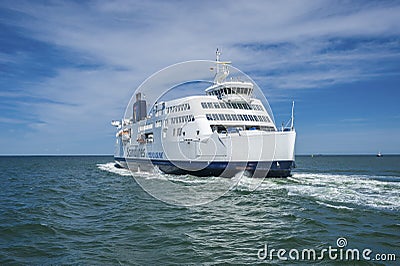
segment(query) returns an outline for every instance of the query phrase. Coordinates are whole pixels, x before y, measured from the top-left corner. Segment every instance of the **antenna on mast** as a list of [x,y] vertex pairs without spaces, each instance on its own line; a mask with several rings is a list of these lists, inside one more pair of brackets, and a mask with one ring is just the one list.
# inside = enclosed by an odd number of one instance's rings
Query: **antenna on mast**
[[214,82],[217,83],[222,83],[229,74],[229,70],[227,65],[231,63],[232,62],[226,61],[220,61],[220,57],[221,53],[219,48],[217,48],[216,53],[216,73],[214,78]]
[[218,62],[220,61],[220,57],[221,53],[219,49],[220,48],[217,48],[216,53],[216,63],[217,61],[216,68],[216,72],[218,75],[220,68],[219,64]]
[[291,130],[295,129],[294,128],[294,106],[295,102],[293,100],[292,104],[292,108],[291,121]]

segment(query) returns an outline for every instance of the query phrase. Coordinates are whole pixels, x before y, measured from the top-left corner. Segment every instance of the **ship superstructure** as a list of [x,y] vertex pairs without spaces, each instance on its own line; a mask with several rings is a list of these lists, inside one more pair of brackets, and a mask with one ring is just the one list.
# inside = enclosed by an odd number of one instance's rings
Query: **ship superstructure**
[[285,177],[289,176],[294,165],[294,153],[296,133],[293,124],[293,106],[291,122],[288,127],[278,129],[262,101],[255,97],[254,84],[248,81],[232,80],[227,79],[229,73],[228,62],[219,62],[219,54],[217,50],[216,73],[213,84],[205,88],[205,95],[197,95],[156,102],[148,111],[146,103],[140,92],[136,94],[136,100],[132,108],[132,118],[119,121],[113,121],[113,125],[117,127],[115,157],[116,164],[121,167],[128,167],[133,171],[146,171],[156,167],[163,172],[170,174],[190,174],[198,176],[218,176],[231,177],[242,171],[246,172],[254,177]]

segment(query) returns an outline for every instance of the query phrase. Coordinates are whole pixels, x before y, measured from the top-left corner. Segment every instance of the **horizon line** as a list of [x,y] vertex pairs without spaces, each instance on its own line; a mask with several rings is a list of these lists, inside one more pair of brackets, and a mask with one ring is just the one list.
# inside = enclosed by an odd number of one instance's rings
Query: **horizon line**
[[[19,157],[38,156],[36,157],[45,156],[53,157],[62,156],[101,156],[105,157],[106,156],[115,156],[112,154],[0,154],[0,157],[4,157],[11,156]],[[314,157],[323,156],[376,156],[376,153],[303,153],[299,154],[295,154],[295,156],[316,156]],[[394,156],[399,155],[400,157],[400,153],[380,153],[383,155],[390,156]]]

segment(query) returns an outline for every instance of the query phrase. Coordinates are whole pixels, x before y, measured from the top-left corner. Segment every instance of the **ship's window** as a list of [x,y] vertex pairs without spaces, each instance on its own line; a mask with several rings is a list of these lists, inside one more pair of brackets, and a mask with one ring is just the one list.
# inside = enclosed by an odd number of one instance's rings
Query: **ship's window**
[[203,109],[206,109],[207,107],[206,103],[202,102],[201,101],[201,105]]
[[230,115],[232,116],[232,120],[236,120],[234,121],[238,120],[237,117],[237,115],[235,114]]
[[214,102],[214,104],[213,102],[214,108],[218,108],[219,110],[220,106],[219,103]]
[[182,135],[182,128],[178,128],[177,131],[177,135],[180,136]]
[[196,135],[199,135],[200,131],[198,130],[196,130]]
[[248,115],[248,116],[250,120],[250,121],[254,121],[254,119],[252,115]]
[[218,120],[218,118],[217,114],[212,114],[213,121],[214,120]]
[[211,102],[207,102],[207,106],[210,110],[212,107],[213,109],[212,104]]
[[190,106],[191,105],[187,104],[187,110],[190,110]]
[[232,94],[232,89],[231,88],[227,88],[227,90],[228,94]]
[[222,114],[218,114],[219,118],[219,120],[225,120],[225,116]]
[[207,121],[208,120],[213,120],[211,114],[206,114]]
[[185,132],[181,133],[184,135],[182,136],[185,136]]
[[237,103],[232,103],[232,107],[235,109],[238,109],[238,107]]
[[245,121],[249,121],[248,115],[243,115]]
[[239,120],[243,121],[244,119],[242,114],[238,114],[238,116]]
[[259,121],[258,117],[255,115],[253,115],[253,117],[255,121]]
[[227,105],[227,108],[232,109],[232,104],[230,103],[225,104]]
[[223,109],[227,108],[225,103],[220,103],[221,108],[225,108]]
[[227,114],[225,115],[227,120],[232,120],[232,118],[230,114]]

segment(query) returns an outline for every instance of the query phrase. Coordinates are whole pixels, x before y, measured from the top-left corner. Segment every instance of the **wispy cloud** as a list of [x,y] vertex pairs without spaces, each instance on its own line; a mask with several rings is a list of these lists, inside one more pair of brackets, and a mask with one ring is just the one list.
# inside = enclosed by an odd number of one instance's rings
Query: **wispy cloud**
[[345,118],[347,119],[343,119],[339,122],[351,123],[355,123],[366,122],[369,120],[365,118]]

